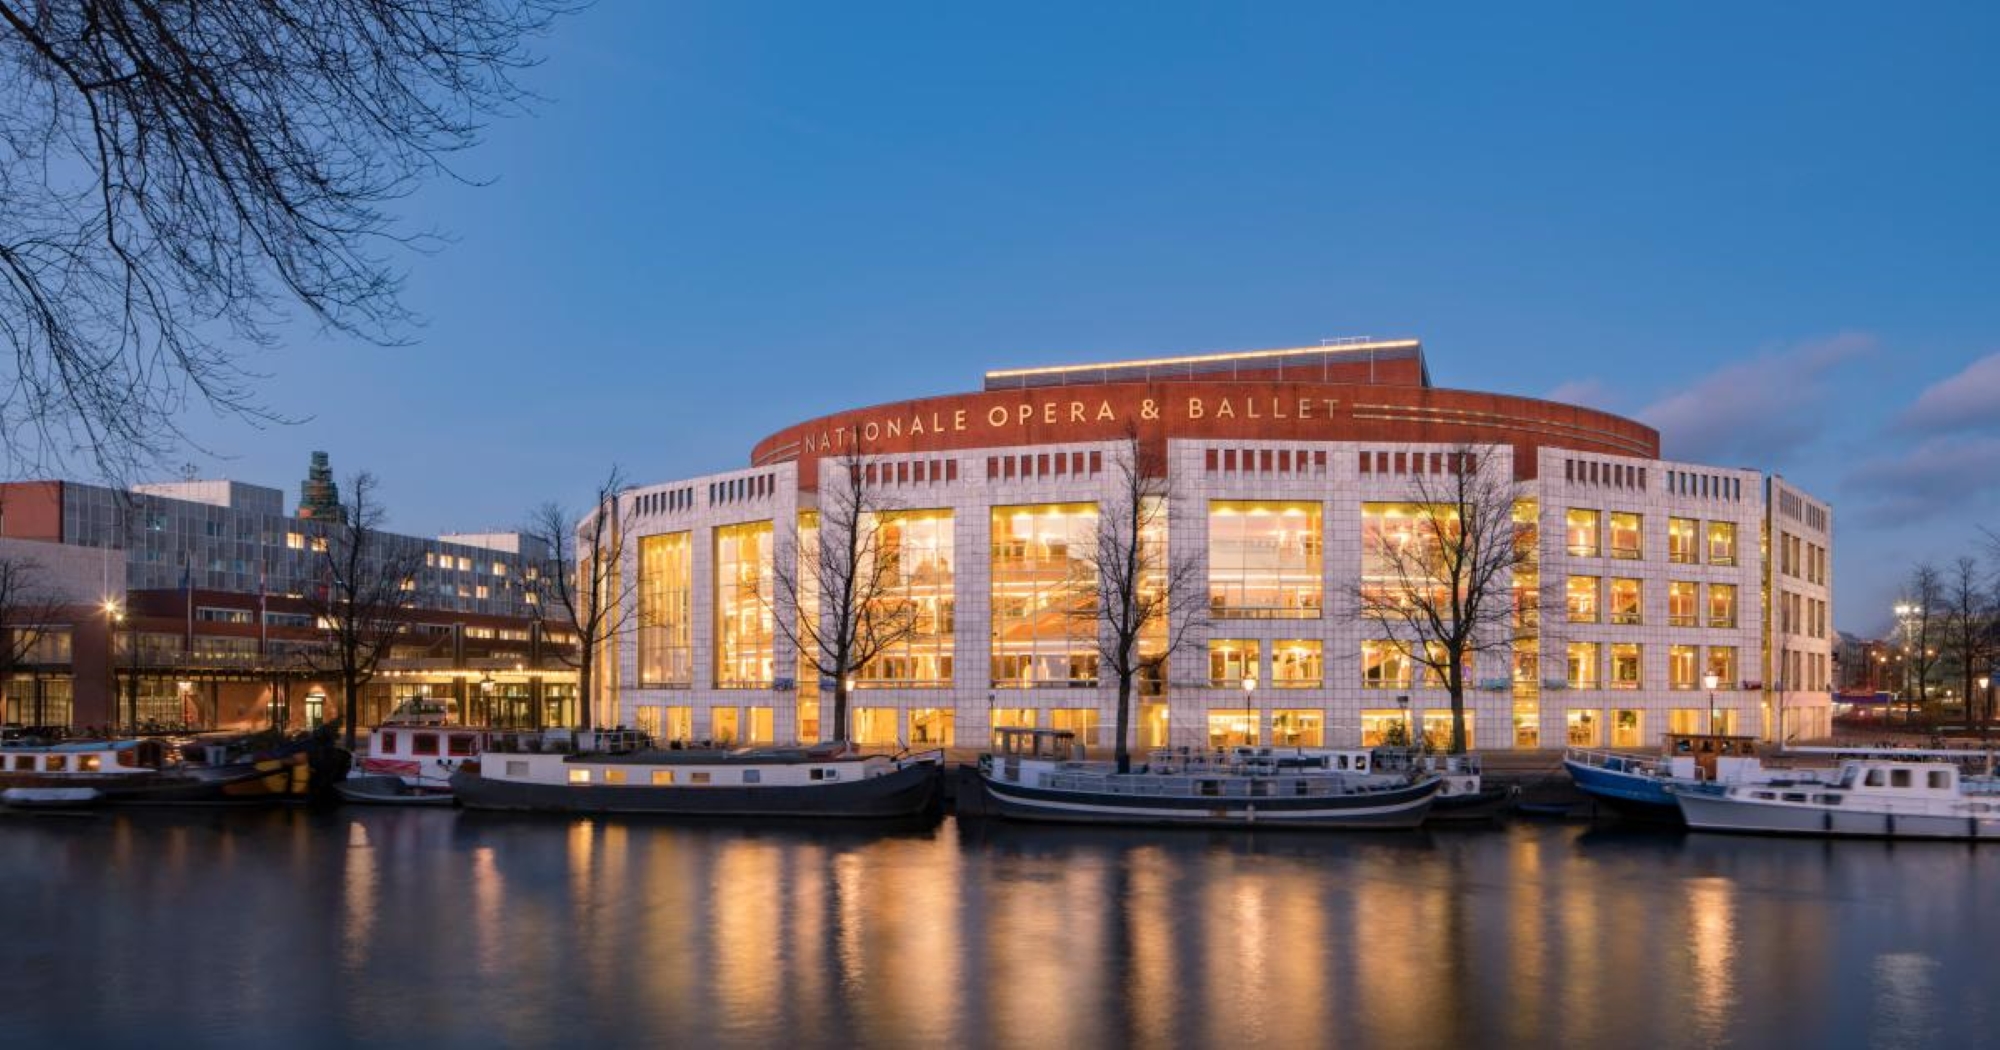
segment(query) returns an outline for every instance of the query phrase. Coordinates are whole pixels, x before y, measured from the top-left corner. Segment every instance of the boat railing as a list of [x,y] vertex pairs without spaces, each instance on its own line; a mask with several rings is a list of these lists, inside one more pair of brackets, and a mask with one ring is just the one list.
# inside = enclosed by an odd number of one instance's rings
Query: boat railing
[[1567,760],[1609,771],[1646,775],[1658,775],[1662,772],[1661,761],[1657,756],[1636,755],[1612,750],[1571,747],[1564,753]]
[[1133,796],[1244,798],[1287,798],[1348,796],[1402,790],[1406,784],[1373,784],[1342,777],[1314,776],[1153,775],[1141,774],[1111,775],[1096,773],[1058,771],[1045,775],[1042,786],[1050,789]]

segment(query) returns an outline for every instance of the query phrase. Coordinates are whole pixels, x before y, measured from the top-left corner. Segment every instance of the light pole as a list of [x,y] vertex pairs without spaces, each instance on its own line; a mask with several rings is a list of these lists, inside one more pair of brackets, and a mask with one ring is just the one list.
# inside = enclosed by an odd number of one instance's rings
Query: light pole
[[[1990,718],[1991,696],[1989,691],[1990,677],[1986,675],[1980,675],[1977,680],[1977,684],[1980,691],[1980,734],[1985,737]],[[1971,701],[1968,697],[1968,709]]]
[[1711,671],[1704,675],[1703,682],[1708,694],[1708,735],[1713,736],[1718,735],[1716,731],[1716,719],[1715,694],[1720,682],[1719,676]]
[[1405,732],[1404,747],[1415,748],[1414,729],[1410,707],[1410,698],[1407,694],[1397,695],[1396,701],[1402,712]]
[[1242,687],[1245,695],[1246,703],[1250,704],[1250,711],[1252,722],[1249,744],[1254,747],[1261,743],[1261,713],[1255,705],[1254,696],[1258,681],[1254,674],[1246,674],[1242,681]]

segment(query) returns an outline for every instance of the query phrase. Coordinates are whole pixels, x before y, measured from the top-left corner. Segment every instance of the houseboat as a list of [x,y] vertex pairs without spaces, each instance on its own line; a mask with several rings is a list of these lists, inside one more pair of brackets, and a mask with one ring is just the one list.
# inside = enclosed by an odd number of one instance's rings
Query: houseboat
[[489,728],[397,719],[382,723],[371,735],[368,753],[357,761],[353,777],[396,777],[412,788],[448,792],[450,778],[459,766],[483,753],[500,732]]
[[[211,740],[174,741],[146,737],[142,739],[35,744],[20,743],[0,746],[0,797],[26,802],[63,796],[75,802],[178,804],[246,803],[307,800],[313,789],[313,751],[302,742],[259,754],[245,754],[239,745]],[[68,790],[65,796],[50,795],[50,790]]]
[[1860,759],[1842,762],[1834,777],[1726,785],[1702,784],[1675,786],[1673,795],[1691,829],[1781,835],[1907,839],[2000,840],[2000,792],[1971,790],[1958,765],[1949,762]]
[[731,749],[657,750],[636,733],[609,731],[580,735],[580,748],[569,734],[504,738],[475,762],[463,763],[449,779],[460,805],[470,809],[555,812],[578,814],[655,814],[697,816],[885,819],[920,815],[937,805],[942,769],[942,752],[902,756],[862,755],[841,744]]
[[1563,764],[1578,790],[1623,815],[1672,823],[1680,823],[1682,814],[1669,788],[1706,782],[1732,783],[1768,779],[1771,773],[1762,766],[1758,739],[1748,736],[1701,734],[1667,734],[1660,755],[1636,755],[1622,752],[1578,749],[1567,750]]
[[1008,819],[1068,823],[1343,829],[1392,829],[1417,827],[1429,811],[1442,782],[1436,775],[1414,771],[1386,774],[1376,770],[1371,756],[1324,755],[1309,763],[1261,749],[1212,756],[1205,753],[1155,752],[1138,772],[1118,773],[1109,763],[1089,761],[1067,730],[997,728],[995,752],[981,756],[978,773],[989,812]]

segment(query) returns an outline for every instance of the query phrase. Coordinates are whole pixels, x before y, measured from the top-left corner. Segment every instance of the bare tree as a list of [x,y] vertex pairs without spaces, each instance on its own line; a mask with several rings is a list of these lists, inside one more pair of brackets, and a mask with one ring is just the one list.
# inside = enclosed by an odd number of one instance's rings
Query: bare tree
[[1100,504],[1092,543],[1078,558],[1078,578],[1069,614],[1092,623],[1101,674],[1111,675],[1118,693],[1114,749],[1117,771],[1129,773],[1135,684],[1163,680],[1170,659],[1207,620],[1207,599],[1202,560],[1190,552],[1175,552],[1167,529],[1172,492],[1163,452],[1144,443],[1130,427],[1111,457],[1110,490]]
[[1933,564],[1925,562],[1914,567],[1906,584],[1907,591],[1900,628],[1903,634],[1906,673],[1905,692],[1910,691],[1909,676],[1914,675],[1915,698],[1920,709],[1929,700],[1928,687],[1939,663],[1939,646],[1942,640],[1945,616],[1945,587],[1942,574]]
[[318,553],[318,582],[308,591],[307,604],[323,634],[318,644],[305,653],[305,662],[315,671],[336,676],[341,689],[346,748],[355,748],[362,690],[375,676],[381,662],[407,632],[421,557],[420,548],[383,531],[386,513],[378,498],[378,479],[364,470],[348,478],[341,518],[312,523],[311,542]]
[[[67,602],[63,594],[45,585],[43,567],[33,557],[0,555],[0,695],[4,695],[6,686],[17,668],[26,663],[52,628],[62,623]],[[38,711],[34,721],[41,721]]]
[[1466,750],[1464,701],[1467,675],[1478,654],[1513,650],[1516,619],[1538,615],[1543,599],[1541,591],[1519,592],[1515,578],[1538,573],[1533,524],[1516,520],[1516,504],[1524,495],[1499,447],[1460,445],[1440,455],[1416,457],[1420,466],[1428,459],[1434,469],[1409,475],[1413,512],[1398,522],[1364,530],[1361,579],[1353,598],[1359,619],[1379,630],[1383,639],[1402,648],[1414,665],[1425,669],[1448,691],[1452,716],[1451,753]]
[[1943,610],[1938,649],[1941,657],[1959,674],[1967,717],[1979,719],[1983,734],[1989,715],[1985,697],[1977,695],[1976,680],[1982,670],[1990,665],[1994,651],[1994,609],[1987,579],[1977,560],[1969,556],[1961,556],[1955,561],[1942,586]]
[[0,1],[0,327],[11,369],[0,383],[0,443],[20,461],[47,469],[78,449],[112,472],[163,452],[182,436],[176,417],[191,401],[256,422],[278,418],[256,401],[241,347],[268,344],[285,304],[298,305],[334,331],[392,342],[409,322],[385,247],[428,243],[400,230],[387,208],[476,142],[484,120],[521,108],[527,97],[513,78],[533,61],[524,45],[572,5],[563,0],[272,0],[258,3],[166,3],[155,0]]
[[579,724],[585,730],[592,729],[597,665],[615,652],[615,644],[636,622],[637,573],[624,570],[628,529],[624,514],[624,492],[628,486],[621,470],[614,465],[595,491],[590,511],[580,516],[556,501],[545,502],[532,512],[526,532],[546,550],[533,592],[535,614],[547,639],[552,627],[572,636],[571,644],[551,646],[578,674]]
[[793,557],[774,566],[771,610],[777,630],[798,655],[800,675],[811,673],[833,685],[832,740],[849,740],[850,679],[884,653],[917,635],[924,627],[923,611],[910,595],[906,570],[893,524],[898,507],[877,480],[877,468],[858,446],[838,458],[821,460],[816,529],[810,536],[802,531]]

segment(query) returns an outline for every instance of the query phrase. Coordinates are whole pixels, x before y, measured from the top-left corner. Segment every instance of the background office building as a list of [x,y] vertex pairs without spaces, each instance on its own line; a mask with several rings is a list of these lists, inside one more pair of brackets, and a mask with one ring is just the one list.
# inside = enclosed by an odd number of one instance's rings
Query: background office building
[[1137,745],[1374,745],[1403,730],[1442,743],[1450,731],[1447,693],[1405,650],[1353,610],[1372,570],[1368,550],[1409,526],[1421,493],[1472,448],[1511,486],[1517,516],[1539,544],[1531,578],[1511,583],[1541,595],[1539,614],[1469,668],[1467,703],[1474,748],[1651,747],[1666,732],[1730,731],[1805,740],[1829,733],[1831,668],[1830,508],[1779,478],[1748,470],[1662,460],[1654,429],[1589,407],[1435,387],[1417,341],[1352,341],[1344,344],[987,373],[983,390],[841,412],[792,426],[757,444],[745,469],[631,489],[616,508],[635,629],[619,641],[600,676],[602,715],[675,738],[783,741],[830,738],[830,685],[792,651],[779,618],[798,615],[776,582],[818,528],[819,503],[860,451],[866,479],[886,500],[879,540],[896,565],[895,599],[917,610],[916,630],[854,676],[850,736],[867,745],[984,746],[992,726],[1067,727],[1097,745],[1109,744],[1117,697],[1069,588],[1136,437],[1171,489],[1164,540],[1172,558],[1194,557],[1206,596],[1166,670],[1136,701]]

